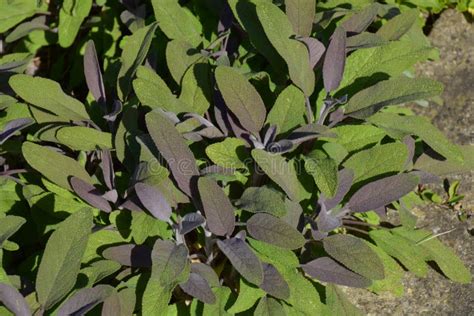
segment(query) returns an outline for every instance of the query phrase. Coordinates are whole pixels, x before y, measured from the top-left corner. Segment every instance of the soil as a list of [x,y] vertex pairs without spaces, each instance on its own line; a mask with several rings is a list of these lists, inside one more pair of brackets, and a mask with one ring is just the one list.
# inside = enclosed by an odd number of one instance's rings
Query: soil
[[[452,10],[446,10],[434,24],[429,36],[433,45],[440,50],[440,60],[426,63],[417,68],[418,75],[436,79],[445,85],[445,90],[442,96],[444,104],[440,105],[430,102],[429,107],[414,106],[415,112],[428,117],[453,141],[458,144],[473,144],[474,138],[474,25],[467,22],[462,14]],[[397,298],[390,294],[375,295],[364,290],[348,288],[344,289],[350,299],[354,303],[369,315],[474,315],[474,284],[463,285],[454,283],[433,269],[426,278],[420,279],[407,272],[404,279],[405,293],[403,297]],[[413,211],[419,218],[417,226],[439,233],[455,228],[454,232],[438,237],[443,243],[453,248],[466,265],[474,272],[474,221],[473,216],[462,223],[458,218],[455,210],[443,206],[430,204]],[[474,209],[474,195],[473,172],[469,174],[451,176],[450,180],[461,180],[460,193],[466,195],[461,205],[464,211],[472,213]],[[440,185],[437,190],[442,191]]]

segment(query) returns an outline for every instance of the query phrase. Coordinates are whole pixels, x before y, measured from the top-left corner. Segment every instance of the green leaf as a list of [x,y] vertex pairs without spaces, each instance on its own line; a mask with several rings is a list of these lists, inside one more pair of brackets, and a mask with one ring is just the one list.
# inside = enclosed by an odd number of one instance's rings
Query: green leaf
[[415,23],[416,23],[419,16],[419,11],[416,9],[410,9],[412,10],[407,10],[391,19],[384,24],[379,29],[376,34],[387,40],[393,41],[397,40],[410,30]]
[[49,112],[56,116],[55,121],[81,121],[88,120],[89,116],[85,110],[84,105],[79,101],[65,94],[60,85],[56,82],[45,78],[28,76],[28,75],[19,74],[11,77],[9,81],[10,87],[23,99],[27,102],[39,108],[44,111]]
[[362,239],[350,235],[336,234],[325,238],[323,241],[324,248],[327,253],[335,259],[340,262],[353,271],[363,276],[373,280],[380,280],[384,278],[384,268],[381,261],[375,252],[373,252],[371,248],[366,245]]
[[329,284],[326,287],[326,302],[328,309],[328,315],[353,316],[362,316],[363,314],[358,308],[349,301],[342,291],[338,289],[335,285]]
[[207,155],[211,160],[215,164],[225,168],[233,168],[237,169],[239,168],[246,169],[248,168],[244,161],[247,155],[245,147],[247,143],[243,139],[229,137],[223,141],[209,145],[205,150]]
[[124,243],[129,241],[129,239],[122,237],[118,231],[110,230],[100,230],[95,232],[90,235],[88,241],[84,255],[82,259],[82,263],[87,263],[92,262],[98,259],[102,259],[101,252],[106,246],[110,245],[114,245]]
[[280,93],[275,103],[269,112],[266,121],[266,123],[277,126],[279,134],[284,134],[295,128],[305,124],[305,113],[306,115],[305,98],[303,92],[298,88],[293,85],[290,85]]
[[212,98],[211,71],[209,64],[204,62],[200,63],[196,63],[189,68],[184,75],[181,86],[182,88],[179,100],[186,104],[186,105],[191,108],[191,112],[203,115],[210,106]]
[[199,45],[201,41],[202,26],[196,16],[191,13],[187,8],[181,7],[177,1],[171,0],[152,0],[152,4],[155,17],[159,24],[160,28],[169,39],[178,39],[186,41],[195,47]]
[[367,147],[374,144],[378,143],[386,134],[383,130],[371,125],[341,125],[331,129],[330,132],[336,134],[338,138],[321,138],[321,140],[324,140],[342,145],[348,152],[353,152]]
[[86,287],[91,287],[95,284],[99,282],[103,279],[111,275],[120,270],[121,266],[118,262],[113,261],[109,260],[100,260],[94,262],[89,266],[81,270],[80,273],[85,275],[88,279]]
[[291,162],[287,162],[285,158],[279,155],[273,154],[260,149],[254,149],[251,153],[254,159],[262,170],[278,185],[279,185],[292,201],[302,201],[310,195],[304,188],[298,179],[295,167]]
[[231,292],[230,288],[222,286],[223,287],[214,288],[213,291],[217,299],[215,304],[204,304],[204,307],[202,311],[202,315],[210,315],[227,316],[232,315],[226,311],[227,305],[229,301],[230,295],[231,297]]
[[35,1],[27,0],[14,0],[16,1],[8,0],[0,0],[0,8],[3,8],[0,11],[0,33],[4,33],[11,28],[25,19],[35,14],[37,7]]
[[302,247],[306,241],[302,234],[297,230],[285,222],[271,215],[264,213],[257,213],[250,218],[247,222],[247,230],[252,237],[265,242],[287,249],[297,249]]
[[103,305],[102,312],[102,316],[128,316],[133,314],[135,308],[136,300],[135,288],[126,288],[111,296],[105,300]]
[[172,76],[176,83],[180,84],[183,77],[189,67],[198,61],[203,58],[203,57],[196,48],[189,43],[180,39],[176,39],[168,42],[166,49],[166,59],[168,68]]
[[389,173],[398,172],[402,171],[408,156],[408,149],[403,143],[389,143],[358,152],[344,162],[343,167],[354,170],[354,184],[371,178]]
[[256,213],[262,212],[270,214],[277,217],[283,217],[287,212],[285,201],[285,198],[282,193],[274,190],[265,186],[260,187],[250,187],[245,190],[241,197],[236,203],[238,207],[245,210],[249,212]]
[[285,316],[287,315],[285,310],[280,302],[275,299],[271,297],[264,297],[262,298],[261,298],[254,312],[254,315],[261,316]]
[[432,48],[418,44],[395,41],[386,45],[370,48],[357,50],[347,58],[343,80],[340,85],[341,88],[347,87],[357,80],[357,86],[361,86],[371,79],[370,77],[377,73],[384,73],[390,76],[397,76],[401,74],[406,70],[417,62],[428,58],[432,52]]
[[474,169],[474,159],[469,159],[474,156],[474,145],[466,145],[464,146],[458,146],[459,149],[463,158],[463,162],[461,163],[457,160],[453,159],[441,160],[432,159],[429,155],[424,154],[419,157],[414,165],[414,169],[422,170],[439,176],[443,176],[455,173],[469,172]]
[[65,0],[62,4],[59,14],[58,37],[60,46],[66,48],[72,45],[78,33],[82,23],[87,16],[88,16],[92,6],[92,0],[83,0],[79,1],[71,0]]
[[385,278],[381,280],[374,280],[368,289],[378,294],[386,291],[390,291],[393,294],[398,297],[402,296],[404,292],[404,287],[403,283],[404,271],[398,263],[384,251],[380,248],[371,243],[366,241],[365,243],[375,252],[383,263],[384,269]]
[[316,8],[316,0],[285,0],[286,14],[291,24],[292,24],[294,33],[303,36],[310,36],[313,27],[313,23],[315,18]]
[[5,241],[8,239],[16,232],[20,229],[20,227],[26,223],[26,221],[23,217],[15,216],[7,216],[3,218],[0,218],[0,249]]
[[[92,179],[83,167],[75,160],[69,157],[63,155],[55,151],[31,142],[25,142],[22,146],[22,152],[25,159],[31,167],[39,172],[48,179],[58,185],[64,188],[72,191],[69,182],[69,178],[73,176],[77,177],[90,184],[94,183]],[[41,156],[41,160],[37,158]]]
[[161,77],[151,69],[144,66],[139,66],[136,73],[137,77],[133,82],[133,87],[136,94],[142,105],[148,106],[152,108],[159,108],[176,113],[187,112],[192,112],[192,108],[185,103],[175,97]]
[[319,189],[325,196],[327,198],[332,198],[336,193],[338,186],[338,167],[337,162],[326,155],[323,151],[318,150],[312,152],[309,157],[304,157],[305,165],[305,170],[314,178],[315,182]]
[[452,159],[463,163],[463,157],[458,147],[453,144],[434,126],[430,122],[427,118],[416,116],[404,116],[393,113],[378,113],[367,119],[371,123],[388,131],[396,132],[399,136],[403,137],[407,135],[415,135],[419,137],[434,150],[448,159]]
[[306,315],[321,315],[323,308],[318,291],[312,282],[306,278],[298,271],[299,270],[294,269],[287,272],[283,275],[290,289],[290,298],[286,301],[291,304],[293,309],[294,309],[301,314]]
[[154,218],[146,213],[142,212],[131,212],[132,218],[130,229],[131,229],[131,235],[136,244],[143,244],[148,237],[159,237],[163,239],[171,239],[173,233],[168,223],[159,220]]
[[59,225],[56,231],[52,234],[47,243],[39,268],[36,281],[36,288],[39,302],[45,310],[47,310],[63,299],[73,287],[76,281],[80,268],[81,260],[84,255],[92,225],[92,213],[88,208],[71,215]]
[[419,100],[435,96],[441,94],[443,90],[443,85],[434,80],[422,78],[411,79],[403,76],[396,78],[382,81],[364,90],[360,91],[350,98],[345,108],[345,113],[352,117],[362,119],[370,116],[377,112],[382,108],[388,105],[394,105],[401,104],[406,102]]
[[252,248],[256,250],[258,255],[262,261],[270,263],[276,267],[282,274],[286,274],[288,271],[292,271],[299,267],[299,263],[298,259],[295,254],[291,250],[282,248],[265,242],[250,238],[247,239]]
[[370,236],[381,249],[391,256],[397,259],[405,267],[419,277],[425,277],[428,271],[427,263],[426,265],[425,261],[427,253],[415,245],[415,243],[408,239],[385,230],[373,230],[369,232]]
[[112,135],[93,128],[78,126],[73,127],[64,127],[59,129],[56,134],[56,137],[59,142],[75,150],[86,151],[91,151],[101,149],[109,149],[113,148],[112,139]]
[[262,99],[255,88],[249,83],[247,79],[233,68],[225,66],[218,66],[215,72],[216,82],[224,100],[227,106],[236,116],[243,127],[255,135],[258,135],[264,123],[266,114],[265,106]]
[[410,230],[403,228],[397,228],[393,230],[395,234],[398,234],[413,241],[427,253],[426,260],[434,261],[445,275],[452,280],[464,284],[470,284],[472,279],[471,273],[468,269],[454,252],[452,249],[444,245],[437,238],[433,238],[431,232],[424,230]]
[[127,38],[121,56],[121,67],[118,75],[117,86],[117,90],[120,100],[125,100],[130,92],[132,80],[138,68],[144,61],[151,45],[151,42],[158,24],[155,22],[146,27],[140,29]]
[[294,84],[300,88],[308,98],[313,93],[315,84],[315,76],[310,64],[309,53],[306,45],[296,40],[290,39],[294,35],[292,26],[285,13],[272,3],[263,1],[265,2],[258,2],[256,7],[259,20],[270,42],[280,55],[285,61],[288,67],[290,77]]
[[245,311],[249,309],[262,297],[266,294],[263,290],[249,283],[242,278],[240,280],[239,293],[237,298],[235,302],[228,311],[229,313],[234,314],[240,313]]

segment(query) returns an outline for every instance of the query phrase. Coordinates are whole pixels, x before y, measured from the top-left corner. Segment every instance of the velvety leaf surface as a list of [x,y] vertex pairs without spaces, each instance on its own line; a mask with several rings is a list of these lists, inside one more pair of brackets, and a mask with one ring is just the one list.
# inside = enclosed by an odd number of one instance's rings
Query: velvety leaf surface
[[46,311],[64,298],[73,287],[80,269],[81,260],[86,248],[88,237],[91,232],[92,224],[92,213],[88,208],[71,215],[59,225],[57,230],[52,234],[47,243],[38,271],[36,282],[36,289],[38,297],[38,301]]
[[142,64],[145,59],[151,44],[152,38],[159,23],[153,23],[148,26],[140,29],[126,39],[126,42],[122,52],[121,59],[122,64],[119,73],[119,78],[117,82],[117,89],[120,100],[125,100],[130,92],[131,89],[132,79],[134,77],[138,67]]
[[211,161],[220,166],[226,168],[240,168],[247,169],[248,166],[243,161],[247,155],[245,147],[246,143],[243,139],[229,137],[222,141],[207,146],[205,150],[207,155],[211,160]]
[[422,170],[438,176],[444,176],[449,174],[467,172],[474,169],[474,160],[468,158],[474,156],[474,146],[470,145],[466,145],[464,146],[460,146],[458,147],[462,155],[463,161],[462,163],[455,159],[441,160],[434,159],[425,154],[419,157],[416,161],[414,167],[416,169]]
[[419,14],[417,10],[411,9],[412,10],[407,10],[398,15],[391,19],[381,26],[377,32],[377,36],[378,35],[387,40],[391,40],[392,41],[397,40],[409,31],[416,22],[418,18],[418,14]]
[[103,81],[101,68],[98,59],[97,53],[94,42],[91,40],[89,40],[86,45],[84,56],[84,74],[88,88],[91,93],[94,97],[97,102],[106,102],[106,94]]
[[303,187],[298,179],[294,166],[283,157],[279,155],[274,154],[258,149],[254,149],[251,154],[258,165],[275,183],[283,189],[290,199],[296,201],[300,201],[306,198],[308,194]]
[[164,32],[169,39],[177,39],[189,42],[191,45],[196,46],[201,42],[201,37],[202,27],[197,17],[191,14],[190,13],[187,8],[183,7],[177,2],[173,0],[152,0],[152,4],[156,20],[158,21],[160,29]]
[[349,153],[355,151],[368,147],[379,142],[386,134],[383,130],[374,126],[370,125],[342,125],[332,128],[330,131],[338,136],[336,139],[326,138],[322,138],[322,139],[339,144],[345,148]]
[[336,193],[338,186],[338,167],[336,162],[321,151],[316,151],[312,153],[311,152],[310,157],[305,158],[305,170],[313,177],[318,188],[327,198],[333,197]]
[[106,199],[102,197],[102,196],[95,187],[89,184],[81,179],[73,176],[70,180],[70,184],[73,190],[78,196],[89,204],[103,211],[108,213],[112,211],[112,209],[110,205]]
[[219,66],[215,72],[216,82],[224,100],[227,106],[236,116],[243,127],[257,136],[262,127],[266,116],[266,110],[262,99],[256,90],[248,81],[244,76],[231,67]]
[[106,285],[97,285],[96,287],[90,288],[85,288],[78,291],[73,295],[62,305],[58,311],[58,316],[63,316],[79,314],[84,314],[90,311],[96,306],[101,303],[111,295],[115,290],[112,286]]
[[211,287],[210,287],[208,282],[202,277],[198,274],[194,273],[191,273],[187,282],[180,284],[181,289],[188,294],[194,297],[207,304],[214,304],[216,301],[216,297],[212,291]]
[[78,33],[82,23],[84,19],[88,16],[92,6],[92,0],[77,1],[71,0],[65,0],[62,4],[59,14],[58,37],[60,46],[64,47],[68,47],[72,45]]
[[354,212],[363,212],[371,210],[375,210],[397,200],[412,191],[419,182],[419,180],[417,176],[410,174],[401,174],[392,176],[377,180],[366,185],[357,191],[351,198],[348,203],[348,207]]
[[211,104],[211,96],[212,92],[211,81],[211,70],[208,63],[200,62],[191,66],[184,75],[181,85],[181,93],[178,99],[191,108],[193,112],[201,115],[205,113]]
[[103,132],[93,128],[78,126],[73,127],[64,127],[59,129],[56,134],[56,137],[59,142],[69,147],[74,150],[90,151],[94,150],[103,149],[113,149],[112,139],[112,135],[109,133]]
[[204,177],[200,177],[198,181],[198,188],[201,199],[201,201],[205,214],[207,225],[210,231],[219,236],[231,235],[234,230],[235,222],[235,218],[234,209],[229,199],[224,192],[214,180]]
[[141,202],[145,207],[154,217],[163,221],[167,221],[170,217],[172,211],[171,207],[161,192],[153,187],[143,183],[137,183],[134,187],[137,194]]
[[127,316],[132,314],[135,308],[136,298],[135,293],[135,289],[131,288],[125,288],[119,292],[110,296],[104,301],[102,311],[102,316]]
[[298,88],[293,85],[290,85],[280,93],[273,106],[269,112],[267,117],[266,122],[272,125],[276,125],[278,129],[278,133],[283,134],[288,132],[293,129],[302,125],[305,123],[305,115],[306,111],[305,104],[305,98],[303,92]]
[[[72,189],[69,183],[69,177],[73,176],[81,179],[87,183],[92,184],[93,180],[82,166],[75,160],[43,146],[30,142],[25,142],[22,147],[22,152],[24,157],[29,164],[29,165],[42,174],[47,178],[60,186],[69,190],[73,190]],[[42,157],[42,159],[38,159],[38,157]]]
[[263,316],[282,316],[286,315],[286,312],[281,303],[275,299],[270,297],[264,297],[262,298],[261,298],[255,310],[254,315]]
[[263,268],[264,275],[262,284],[260,284],[260,288],[261,288],[266,292],[271,295],[279,299],[283,299],[284,300],[290,298],[290,289],[283,277],[279,272],[274,266],[270,264],[264,263]]
[[233,238],[227,239],[222,241],[218,239],[217,244],[219,248],[226,256],[232,264],[233,267],[248,281],[259,286],[262,282],[264,276],[261,262],[246,243],[245,241],[239,238]]
[[291,39],[294,34],[293,27],[285,13],[272,3],[265,1],[259,1],[256,6],[257,15],[267,37],[271,44],[285,61],[288,67],[290,77],[294,84],[301,89],[308,98],[313,93],[314,87],[315,77],[309,62],[309,53],[304,43]]
[[9,215],[2,218],[0,218],[0,247],[1,247],[3,243],[20,229],[26,222],[26,220],[22,217],[11,215]]
[[148,130],[152,139],[160,153],[167,162],[173,176],[180,189],[188,195],[191,195],[191,180],[193,176],[199,175],[194,156],[183,138],[169,120],[161,114],[157,112],[150,112],[145,118]]
[[399,77],[393,79],[382,81],[370,87],[359,92],[350,98],[345,108],[345,112],[352,117],[362,119],[370,116],[382,108],[388,105],[395,105],[407,102],[419,100],[427,98],[441,94],[443,90],[443,85],[436,81],[429,79],[421,78],[411,79],[404,77]]
[[16,133],[25,128],[33,124],[34,123],[33,119],[29,118],[18,118],[20,119],[15,119],[8,122],[3,128],[3,130],[0,130],[0,145],[2,144]]
[[285,0],[286,13],[290,22],[293,27],[293,33],[303,36],[307,36],[311,35],[316,8],[316,0]]
[[406,268],[417,276],[422,277],[426,276],[428,271],[428,267],[425,260],[427,253],[415,245],[413,241],[403,237],[384,230],[370,230],[370,236],[380,248],[384,250],[388,254],[396,259]]
[[329,311],[328,315],[335,314],[333,315],[350,316],[360,316],[365,315],[356,306],[352,304],[340,289],[333,285],[329,284],[326,288],[326,302]]
[[340,262],[353,271],[363,276],[372,280],[379,280],[384,278],[384,268],[382,263],[378,256],[366,245],[362,239],[350,235],[336,234],[328,237],[323,240],[324,250],[335,259]]
[[388,129],[396,132],[403,137],[407,135],[416,135],[419,137],[434,150],[448,159],[452,159],[462,163],[463,158],[458,147],[453,144],[435,127],[432,124],[427,118],[416,116],[404,116],[393,113],[378,113],[367,119],[369,122],[381,128]]
[[144,245],[123,244],[125,245],[120,245],[106,248],[102,253],[102,256],[107,259],[115,261],[125,266],[136,267],[151,267],[151,249]]
[[252,216],[247,222],[247,229],[251,236],[259,240],[287,249],[297,249],[303,246],[305,242],[303,235],[285,222],[271,215],[263,213],[259,213]]
[[185,73],[191,65],[195,63],[203,57],[200,55],[193,45],[184,40],[179,39],[175,39],[168,42],[166,49],[166,57],[167,65],[173,78],[175,82],[180,83]]
[[326,52],[323,68],[323,75],[324,85],[326,92],[330,92],[336,90],[339,86],[343,77],[346,59],[346,30],[342,27],[338,27],[333,34],[330,42]]
[[364,277],[349,270],[330,258],[328,257],[322,257],[306,263],[302,267],[304,272],[320,281],[338,284],[353,287],[363,288],[368,286],[372,283],[370,280]]
[[275,216],[280,217],[284,216],[287,212],[284,196],[279,192],[267,187],[261,186],[263,187],[250,187],[245,190],[241,197],[237,202],[238,207],[250,212],[255,213],[264,212]]
[[89,117],[85,109],[83,104],[79,101],[65,94],[60,85],[56,82],[45,78],[28,76],[28,75],[19,74],[11,77],[9,81],[9,85],[15,92],[18,95],[27,102],[40,109],[51,113],[57,117],[57,121],[80,121],[87,120]]
[[343,166],[354,171],[354,183],[360,182],[378,176],[395,172],[401,172],[408,157],[408,151],[406,146],[401,143],[389,143],[358,152],[349,158],[344,162]]
[[354,14],[344,21],[342,25],[348,33],[360,33],[367,29],[367,28],[373,21],[377,15],[380,8],[379,3],[374,3],[367,6],[360,11]]
[[234,314],[243,312],[251,308],[260,298],[265,296],[265,292],[259,288],[254,286],[251,284],[247,283],[244,279],[240,279],[239,294],[236,300],[232,306],[227,311]]
[[16,289],[10,285],[4,283],[0,283],[0,302],[11,312],[15,315],[20,315],[25,316],[32,315],[30,308],[24,297],[19,293],[17,289]]

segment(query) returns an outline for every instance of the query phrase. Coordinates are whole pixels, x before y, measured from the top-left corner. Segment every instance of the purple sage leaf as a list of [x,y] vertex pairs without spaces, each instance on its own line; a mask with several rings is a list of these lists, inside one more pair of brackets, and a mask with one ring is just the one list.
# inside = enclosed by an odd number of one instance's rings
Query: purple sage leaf
[[287,283],[282,276],[278,271],[273,265],[267,263],[263,263],[264,278],[263,282],[260,286],[264,291],[273,296],[279,299],[287,300],[290,296],[290,289]]
[[125,266],[136,267],[151,267],[151,250],[149,247],[142,245],[126,244],[124,245],[115,246],[107,248],[102,252],[102,256],[107,259],[115,261]]
[[193,213],[189,213],[185,215],[182,219],[180,223],[180,234],[184,235],[192,231],[205,223],[205,218],[200,214],[195,212]]
[[310,37],[304,37],[300,39],[300,40],[305,43],[308,49],[310,58],[310,63],[312,70],[320,60],[324,53],[326,49],[324,45],[321,42],[314,38]]
[[364,288],[370,285],[371,281],[364,277],[349,270],[338,263],[332,259],[328,257],[321,257],[302,265],[304,272],[316,279],[323,282],[327,282],[342,285],[359,288]]
[[85,315],[96,306],[101,303],[111,295],[113,294],[115,290],[112,286],[106,285],[98,285],[92,288],[85,288],[78,290],[75,294],[68,298],[64,304],[60,308],[57,314],[58,316],[81,315]]
[[70,183],[71,187],[78,196],[89,204],[107,213],[111,213],[112,209],[108,201],[103,197],[102,198],[103,193],[99,191],[92,185],[86,182],[79,178],[75,177],[70,177]]
[[0,145],[2,145],[5,141],[11,137],[17,132],[33,124],[34,120],[30,118],[18,118],[20,119],[15,119],[10,121],[5,125],[3,130],[1,131],[0,132]]
[[136,193],[144,207],[156,218],[163,221],[168,221],[171,215],[172,211],[171,207],[164,196],[160,191],[153,187],[147,184],[143,183],[136,183],[134,187]]
[[11,312],[15,315],[27,316],[32,314],[28,305],[24,297],[19,293],[17,289],[9,285],[4,283],[0,283],[0,302]]
[[194,273],[191,273],[187,282],[180,284],[181,289],[186,293],[207,304],[214,304],[216,301],[216,297],[211,288],[208,282],[202,277],[198,274]]
[[96,50],[94,42],[91,40],[89,40],[86,45],[84,57],[84,73],[87,85],[91,93],[96,101],[101,104],[106,104],[106,95],[102,75],[100,65],[98,59]]
[[346,56],[346,32],[344,28],[338,27],[333,34],[329,45],[327,49],[323,67],[323,76],[324,86],[327,93],[334,91],[338,88],[342,79],[344,72]]

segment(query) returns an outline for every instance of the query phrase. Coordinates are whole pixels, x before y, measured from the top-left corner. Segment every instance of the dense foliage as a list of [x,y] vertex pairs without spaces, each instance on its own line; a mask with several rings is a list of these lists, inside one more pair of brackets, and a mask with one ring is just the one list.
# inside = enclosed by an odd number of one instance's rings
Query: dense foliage
[[[362,313],[346,299],[339,285],[402,295],[404,269],[424,278],[433,262],[448,279],[468,284],[472,277],[461,261],[428,230],[417,228],[417,218],[409,210],[423,202],[423,184],[441,181],[446,174],[472,170],[472,147],[454,145],[425,118],[417,116],[403,104],[439,96],[443,85],[428,78],[414,78],[413,67],[418,62],[439,57],[422,32],[418,11],[405,6],[358,1],[285,0],[205,0],[197,1],[155,0],[66,0],[62,1],[0,0],[0,302],[0,313],[23,315],[97,315],[222,315],[246,313],[260,315],[354,315]],[[451,189],[450,201],[458,200]]]

